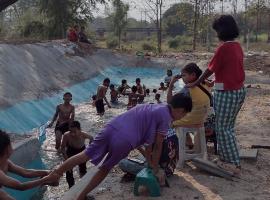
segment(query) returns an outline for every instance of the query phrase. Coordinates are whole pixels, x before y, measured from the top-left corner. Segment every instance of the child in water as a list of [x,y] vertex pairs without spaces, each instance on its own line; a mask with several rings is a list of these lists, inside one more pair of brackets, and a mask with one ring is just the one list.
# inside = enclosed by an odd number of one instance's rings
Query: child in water
[[146,94],[145,89],[144,87],[144,91],[143,94],[138,94],[137,92],[137,88],[136,86],[132,86],[131,91],[131,93],[122,92],[124,93],[122,94],[128,95],[128,103],[127,108],[128,110],[136,106],[137,105],[140,98],[144,98]]
[[110,93],[111,97],[111,103],[113,104],[117,104],[118,102],[118,93],[115,89],[115,87],[112,83],[110,86],[110,91],[111,89]]
[[128,155],[132,150],[142,145],[147,145],[145,151],[147,163],[155,175],[159,174],[159,169],[158,165],[162,150],[164,137],[166,136],[169,128],[172,121],[180,119],[192,110],[192,102],[190,98],[182,94],[176,94],[171,99],[170,104],[145,104],[139,105],[116,117],[106,124],[103,130],[97,135],[92,143],[81,153],[68,159],[48,176],[48,180],[53,182],[58,181],[65,171],[72,169],[75,166],[90,160],[95,165],[97,165],[106,157],[99,169],[89,181],[80,193],[77,194],[76,200],[85,200],[87,194],[99,185],[106,177],[112,168]]
[[[66,160],[71,157],[78,154],[83,151],[84,151],[85,147],[85,139],[89,139],[89,143],[91,143],[93,139],[94,138],[90,135],[86,133],[81,131],[81,127],[79,122],[77,121],[73,121],[70,125],[70,131],[64,134],[61,146],[61,151],[63,154],[64,159]],[[74,184],[73,170],[72,169],[66,172],[66,179],[70,189]],[[79,165],[80,178],[86,174],[86,163],[83,163]]]

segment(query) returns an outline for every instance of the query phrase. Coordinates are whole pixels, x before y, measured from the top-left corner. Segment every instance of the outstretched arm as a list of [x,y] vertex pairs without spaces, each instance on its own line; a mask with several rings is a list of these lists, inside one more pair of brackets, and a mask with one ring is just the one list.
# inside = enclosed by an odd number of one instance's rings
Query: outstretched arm
[[6,187],[18,190],[22,190],[22,191],[30,189],[41,185],[46,183],[47,180],[44,178],[32,181],[25,182],[23,183],[19,181],[8,176],[2,172],[0,172],[0,184]]
[[80,164],[88,161],[89,159],[90,158],[86,155],[85,151],[82,152],[68,159],[61,165],[48,176],[48,180],[51,182],[55,182],[59,180],[59,179],[63,174],[65,172],[69,170],[70,170],[77,165],[81,165]]
[[173,95],[172,96],[172,91],[174,87],[175,82],[181,78],[182,77],[176,76],[174,76],[170,82],[167,93],[167,102],[168,104],[171,100]]
[[59,114],[60,109],[59,108],[59,104],[56,108],[56,109],[55,113],[51,122],[48,126],[49,128],[52,127]]
[[50,172],[46,170],[42,170],[26,169],[21,167],[17,165],[10,161],[7,162],[9,162],[8,165],[8,171],[19,175],[23,177],[30,178],[43,177],[48,175],[49,173]]

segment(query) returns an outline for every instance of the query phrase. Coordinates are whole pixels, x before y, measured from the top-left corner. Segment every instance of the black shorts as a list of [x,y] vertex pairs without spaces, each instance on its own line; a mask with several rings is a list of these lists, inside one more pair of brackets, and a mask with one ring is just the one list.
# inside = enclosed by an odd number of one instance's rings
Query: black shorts
[[103,99],[100,99],[95,102],[96,108],[97,113],[99,114],[103,114],[105,112]]
[[69,123],[67,122],[60,124],[58,123],[60,122],[57,122],[55,128],[55,132],[58,131],[59,131],[63,134],[68,131],[69,131]]
[[79,149],[72,147],[68,145],[67,144],[66,153],[69,158],[80,153],[85,150],[85,146],[83,146],[83,147]]

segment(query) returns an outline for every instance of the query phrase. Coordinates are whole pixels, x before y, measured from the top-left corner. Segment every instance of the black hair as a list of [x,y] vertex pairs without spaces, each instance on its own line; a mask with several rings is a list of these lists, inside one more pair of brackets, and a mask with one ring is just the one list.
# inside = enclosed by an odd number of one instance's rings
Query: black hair
[[81,126],[79,121],[72,121],[70,124],[70,128],[76,128],[80,130],[81,130]]
[[131,89],[133,93],[134,91],[134,93],[137,92],[137,86],[133,85]]
[[198,79],[202,74],[202,70],[198,67],[196,63],[191,63],[187,64],[186,66],[183,66],[185,67],[181,70],[189,74],[195,73],[195,74],[197,78]]
[[68,96],[72,97],[72,94],[70,92],[66,92],[66,94],[65,92],[63,96]]
[[83,26],[81,26],[81,30],[85,30],[85,27]]
[[192,108],[192,102],[191,98],[183,93],[178,93],[174,95],[169,103],[172,107],[173,108],[182,108],[187,112],[191,112]]
[[172,75],[172,70],[171,69],[167,69],[167,75],[169,71],[170,75]]
[[164,82],[161,82],[160,85],[161,87],[163,85],[164,87]]
[[109,78],[105,78],[103,81],[103,83],[108,82],[106,83],[110,83],[110,79]]
[[235,20],[232,15],[221,15],[220,17],[214,20],[212,27],[217,33],[218,38],[222,41],[228,41],[233,40],[239,36],[239,29]]
[[122,79],[122,84],[126,84],[127,82],[127,80],[126,79]]
[[5,132],[1,130],[0,131],[0,155],[1,157],[9,145],[11,145],[11,143],[9,135]]
[[155,94],[155,98],[156,98],[160,99],[161,95],[158,93]]
[[92,100],[96,100],[97,99],[97,95],[92,95]]
[[115,88],[114,84],[111,84],[110,86],[110,90],[111,89]]
[[147,89],[145,90],[148,95],[150,93],[150,89]]
[[134,82],[140,82],[142,80],[140,78],[136,78],[136,81]]
[[157,91],[157,89],[153,89],[153,93],[156,93]]

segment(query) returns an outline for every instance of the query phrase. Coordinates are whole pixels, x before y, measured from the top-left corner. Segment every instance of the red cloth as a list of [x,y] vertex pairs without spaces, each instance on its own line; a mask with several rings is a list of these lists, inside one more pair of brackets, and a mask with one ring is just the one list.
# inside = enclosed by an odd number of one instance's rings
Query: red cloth
[[245,78],[245,75],[243,63],[243,58],[244,56],[243,51],[239,43],[237,42],[232,41],[228,41],[221,44],[217,49],[214,56],[208,66],[208,69],[213,72],[214,72],[215,76],[215,82],[216,86],[220,86],[222,87],[223,84],[223,90],[237,90],[243,87]]
[[77,42],[78,40],[78,35],[75,30],[76,29],[71,29],[69,32],[68,36],[68,40],[72,42]]

